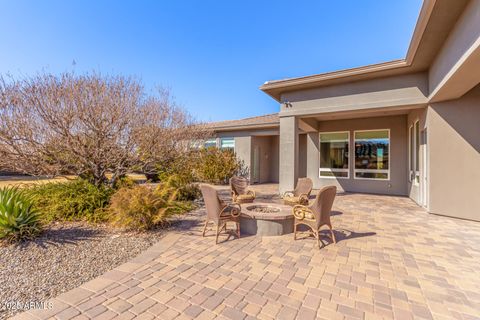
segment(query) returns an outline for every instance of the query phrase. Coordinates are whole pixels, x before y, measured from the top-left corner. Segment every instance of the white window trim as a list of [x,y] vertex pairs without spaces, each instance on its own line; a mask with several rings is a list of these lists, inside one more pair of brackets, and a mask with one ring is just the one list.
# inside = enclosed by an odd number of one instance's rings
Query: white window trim
[[[354,130],[353,133],[353,142],[352,146],[353,150],[353,178],[356,180],[360,180],[383,181],[390,181],[391,155],[390,151],[391,147],[391,138],[390,129],[372,129],[368,130]],[[355,149],[356,133],[359,132],[372,132],[375,131],[387,131],[388,133],[388,138],[389,142],[388,146],[389,168],[387,169],[379,169],[381,170],[373,169],[356,169],[355,166],[355,158],[356,154]],[[356,172],[362,172],[383,173],[387,173],[387,179],[372,178],[356,177]]]
[[[408,127],[408,179],[410,183],[415,179],[412,179],[413,173],[412,163],[412,159],[414,160],[412,157],[412,150],[413,146],[412,143],[412,139],[414,136],[414,126],[413,124]],[[413,136],[412,138],[412,134],[413,132]]]
[[203,144],[203,147],[206,148],[207,148],[206,146],[207,142],[210,142],[208,141],[213,142],[215,139],[215,147],[218,148],[218,139],[216,138],[209,138],[211,139],[206,139]]
[[[219,141],[219,148],[222,149],[233,149],[234,153],[235,151],[236,145],[235,141],[235,137],[221,137]],[[230,139],[234,141],[234,147],[232,148],[222,148],[222,140],[224,140],[225,139]]]
[[[319,132],[319,148],[321,144],[321,134],[342,133],[347,133],[348,147],[348,163],[347,161],[348,168],[346,169],[332,168],[321,168],[320,166],[320,162],[321,156],[319,151],[319,178],[322,179],[350,179],[350,168],[351,156],[350,158],[351,152],[351,148],[350,131],[329,131],[327,132]],[[347,176],[346,177],[326,176],[321,176],[321,172],[347,172]]]
[[[420,127],[419,120],[415,120],[413,124],[414,142],[414,153],[415,157],[414,158],[414,162],[415,170],[411,170],[414,172],[413,181],[414,185],[418,186],[419,185],[420,177],[420,168],[415,168],[418,161],[419,167],[420,167],[420,161],[419,154],[417,154],[417,148],[419,152],[420,150],[420,137],[421,136],[417,137],[416,127],[418,122],[418,135],[420,135]],[[418,141],[418,147],[417,144],[417,139]]]

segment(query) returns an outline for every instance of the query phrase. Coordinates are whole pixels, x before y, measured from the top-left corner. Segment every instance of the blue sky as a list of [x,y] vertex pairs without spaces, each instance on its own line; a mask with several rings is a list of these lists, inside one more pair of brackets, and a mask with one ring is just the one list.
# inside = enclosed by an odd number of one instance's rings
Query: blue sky
[[99,1],[74,0],[14,1],[0,0],[0,73],[21,76],[31,75],[43,70],[54,73],[73,70],[77,73],[96,71],[109,74],[132,75],[141,78],[148,89],[160,85],[170,87],[178,102],[199,120],[210,121],[248,117],[278,111],[278,104],[257,88],[267,80],[308,75],[397,59],[405,56],[421,5],[421,0],[386,1],[382,0],[339,0],[275,1],[241,0]]

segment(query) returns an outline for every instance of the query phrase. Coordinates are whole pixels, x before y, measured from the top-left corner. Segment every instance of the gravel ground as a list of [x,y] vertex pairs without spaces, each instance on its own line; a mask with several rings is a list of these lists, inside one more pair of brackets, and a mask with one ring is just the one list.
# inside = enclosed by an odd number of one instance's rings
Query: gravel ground
[[159,240],[166,230],[160,230],[137,234],[119,232],[106,227],[89,225],[82,223],[61,223],[50,226],[37,240],[18,245],[0,246],[0,320],[13,315],[15,311],[5,310],[6,302],[42,302],[74,288],[129,260],[143,251]]

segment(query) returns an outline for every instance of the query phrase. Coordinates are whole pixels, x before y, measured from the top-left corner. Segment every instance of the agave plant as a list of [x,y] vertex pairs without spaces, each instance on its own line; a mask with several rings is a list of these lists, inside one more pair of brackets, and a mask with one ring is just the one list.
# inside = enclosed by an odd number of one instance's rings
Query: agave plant
[[4,239],[8,242],[12,242],[26,240],[34,238],[39,233],[41,229],[39,214],[34,208],[32,199],[19,189],[15,187],[4,187],[0,189],[0,239]]

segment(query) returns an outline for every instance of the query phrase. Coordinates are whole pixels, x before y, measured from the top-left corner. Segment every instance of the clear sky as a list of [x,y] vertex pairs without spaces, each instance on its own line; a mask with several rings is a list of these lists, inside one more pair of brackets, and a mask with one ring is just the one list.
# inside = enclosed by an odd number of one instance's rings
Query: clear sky
[[159,85],[170,87],[177,101],[199,120],[208,121],[241,118],[279,111],[278,103],[257,88],[265,81],[313,74],[404,58],[421,6],[421,0],[289,0],[264,1],[258,0],[162,0],[155,1],[53,0],[0,0],[0,74],[10,73],[15,76],[30,75],[43,70],[54,73],[73,70],[77,73],[96,71],[109,74],[133,75],[141,78],[149,89]]

